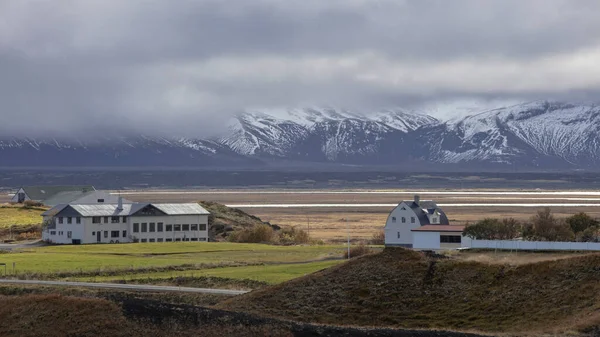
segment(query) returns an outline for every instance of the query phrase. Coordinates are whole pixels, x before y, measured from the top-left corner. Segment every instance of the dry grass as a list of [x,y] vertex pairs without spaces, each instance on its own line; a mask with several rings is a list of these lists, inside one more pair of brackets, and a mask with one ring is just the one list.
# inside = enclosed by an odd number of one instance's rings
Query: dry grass
[[14,205],[4,204],[0,206],[0,229],[5,228],[12,226],[17,226],[36,225],[41,224],[42,218],[40,214],[44,212],[48,208],[38,207],[24,207],[21,205]]
[[518,251],[510,252],[504,251],[482,250],[480,251],[474,250],[472,251],[453,251],[445,252],[445,254],[456,260],[471,262],[477,262],[487,264],[494,264],[515,266],[546,261],[554,261],[562,259],[574,258],[597,253],[573,252],[528,252]]
[[267,316],[328,324],[350,324],[368,326],[386,326],[410,328],[431,328],[484,331],[498,333],[539,335],[545,333],[566,333],[570,331],[589,331],[600,324],[598,312],[600,308],[600,254],[595,254],[512,266],[453,260],[430,260],[419,253],[402,249],[387,249],[379,254],[367,255],[317,273],[275,286],[259,290],[219,304],[219,307],[250,312]]
[[220,324],[216,325],[207,324],[198,326],[177,321],[164,321],[160,324],[154,324],[148,321],[127,319],[117,304],[101,299],[88,299],[62,296],[58,295],[27,295],[25,296],[0,296],[0,319],[3,323],[0,327],[0,335],[5,337],[64,336],[141,336],[172,336],[176,337],[199,336],[212,336],[216,337],[227,336],[292,336],[291,332],[279,327],[258,324],[254,326]]

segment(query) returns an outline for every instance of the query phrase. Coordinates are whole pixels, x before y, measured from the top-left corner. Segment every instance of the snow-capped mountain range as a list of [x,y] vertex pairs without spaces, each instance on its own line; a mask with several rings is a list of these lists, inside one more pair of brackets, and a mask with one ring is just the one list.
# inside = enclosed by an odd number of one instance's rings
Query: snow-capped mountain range
[[600,106],[596,105],[536,101],[480,111],[463,118],[441,121],[422,112],[402,109],[388,109],[373,111],[353,111],[341,109],[316,107],[292,109],[249,110],[231,119],[223,135],[206,139],[152,137],[148,135],[129,137],[117,136],[91,140],[67,139],[38,139],[32,136],[19,138],[0,137],[0,166],[161,166],[226,167],[259,166],[278,161],[291,162],[354,164],[374,166],[379,165],[424,165],[463,164],[475,169],[481,166],[524,168],[593,168],[600,163]]

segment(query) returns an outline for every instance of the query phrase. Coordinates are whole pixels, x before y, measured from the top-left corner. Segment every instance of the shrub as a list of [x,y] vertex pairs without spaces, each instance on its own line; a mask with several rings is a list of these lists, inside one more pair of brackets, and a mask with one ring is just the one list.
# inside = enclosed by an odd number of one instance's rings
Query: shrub
[[26,202],[25,200],[23,204],[25,208],[42,207],[45,205],[41,202],[40,202],[32,200],[26,200]]
[[567,218],[566,221],[567,223],[575,234],[582,232],[590,228],[596,228],[599,226],[599,222],[591,217],[587,213],[581,212]]
[[538,211],[536,215],[532,217],[531,221],[523,227],[523,237],[528,240],[551,241],[572,241],[575,239],[575,235],[567,222],[562,219],[556,219],[551,213],[550,208],[545,208],[544,210]]
[[385,231],[383,230],[378,230],[377,232],[373,234],[371,240],[371,244],[376,245],[384,245],[385,243]]
[[502,221],[494,218],[487,218],[472,225],[467,225],[462,234],[473,239],[492,240],[508,240],[516,238],[520,235],[522,226],[520,222],[512,218],[503,219]]
[[233,232],[229,235],[228,240],[232,242],[245,243],[272,243],[274,239],[274,231],[270,226],[266,225],[257,225],[250,229],[245,229]]
[[[367,246],[361,243],[360,245],[354,246],[350,248],[350,258],[352,258],[372,253],[372,250]],[[348,252],[347,249],[344,253],[344,258],[348,259]]]
[[294,227],[289,228],[284,228],[277,232],[279,244],[305,244],[310,242],[310,238],[307,232],[301,229],[298,229]]

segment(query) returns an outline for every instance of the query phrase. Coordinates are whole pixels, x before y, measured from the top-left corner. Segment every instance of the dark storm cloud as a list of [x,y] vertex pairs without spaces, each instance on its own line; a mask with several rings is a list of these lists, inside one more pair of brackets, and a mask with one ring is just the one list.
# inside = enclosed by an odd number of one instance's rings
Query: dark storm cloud
[[600,2],[593,0],[468,1],[416,0],[412,1],[388,0],[301,0],[164,1],[62,0],[50,2],[19,0],[0,0],[0,133],[39,134],[89,133],[133,129],[139,132],[203,136],[223,125],[226,116],[250,107],[293,106],[308,104],[324,104],[367,108],[393,105],[414,106],[435,101],[469,100],[596,99],[600,87],[600,68],[596,63],[600,56]]

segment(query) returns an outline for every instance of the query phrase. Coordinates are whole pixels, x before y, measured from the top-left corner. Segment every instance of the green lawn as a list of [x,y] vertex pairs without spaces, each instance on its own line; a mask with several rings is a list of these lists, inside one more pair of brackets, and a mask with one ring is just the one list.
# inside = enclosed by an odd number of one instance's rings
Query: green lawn
[[136,268],[161,267],[188,265],[198,265],[239,264],[307,262],[342,256],[344,250],[343,246],[276,246],[257,244],[218,243],[175,242],[171,243],[152,243],[55,246],[28,249],[6,254],[0,254],[0,263],[5,263],[12,267],[12,262],[16,263],[17,273],[49,273],[75,271],[90,271],[122,269],[125,274]]
[[283,282],[330,267],[339,263],[344,262],[344,260],[336,260],[332,261],[324,261],[293,264],[267,265],[255,266],[233,267],[227,267],[211,269],[176,271],[134,274],[124,274],[117,277],[113,276],[93,277],[85,277],[69,279],[70,280],[100,282],[107,282],[125,280],[125,281],[139,279],[166,279],[176,277],[190,277],[209,276],[236,279],[247,279],[275,284]]
[[39,208],[27,208],[11,206],[0,206],[0,228],[5,228],[14,225],[20,226],[27,225],[34,225],[42,223],[42,218],[40,214],[45,211],[45,209]]

